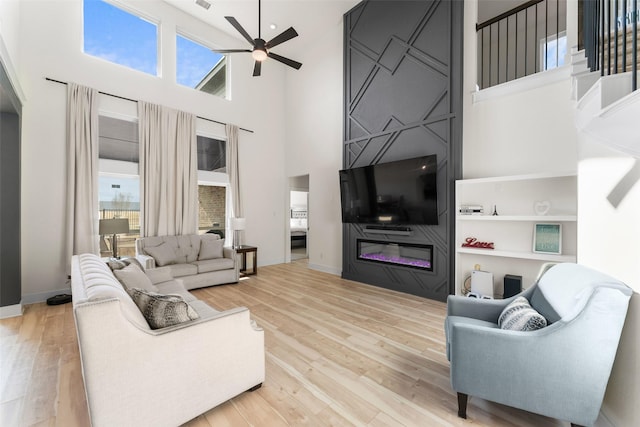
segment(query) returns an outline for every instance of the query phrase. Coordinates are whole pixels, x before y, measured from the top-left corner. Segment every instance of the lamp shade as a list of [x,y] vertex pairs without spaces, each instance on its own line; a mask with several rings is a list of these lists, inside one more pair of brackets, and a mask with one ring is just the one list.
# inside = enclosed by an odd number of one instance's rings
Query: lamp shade
[[231,218],[231,228],[234,230],[244,230],[246,227],[246,219],[244,218]]
[[111,219],[101,219],[99,222],[99,235],[107,235],[129,233],[129,222],[127,218],[115,218]]

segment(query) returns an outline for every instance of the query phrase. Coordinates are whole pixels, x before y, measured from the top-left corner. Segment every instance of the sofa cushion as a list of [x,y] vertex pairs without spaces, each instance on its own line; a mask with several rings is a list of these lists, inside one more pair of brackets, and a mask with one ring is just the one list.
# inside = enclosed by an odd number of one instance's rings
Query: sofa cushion
[[218,240],[206,239],[202,239],[200,242],[200,248],[198,258],[198,260],[208,260],[212,259],[223,258],[223,249],[224,241],[219,239]]
[[173,280],[173,275],[172,277],[170,266],[163,266],[165,267],[151,268],[144,270],[145,273],[149,278],[154,285],[165,282]]
[[217,259],[212,259],[197,261],[191,264],[196,265],[198,273],[203,273],[222,270],[230,269],[234,269],[234,260],[227,258],[215,258]]
[[151,247],[145,247],[145,251],[154,258],[158,266],[163,266],[176,263],[176,252],[172,246],[165,242],[157,246]]
[[216,310],[203,301],[199,300],[194,301],[189,303],[198,314],[200,318],[205,319],[212,317],[216,315],[221,312]]
[[128,289],[129,294],[140,310],[152,329],[158,329],[190,321],[198,319],[199,315],[182,297],[175,295],[164,295],[137,288]]
[[156,289],[147,275],[135,264],[131,264],[124,268],[112,271],[116,277],[125,288],[139,288],[154,292]]
[[193,301],[197,300],[197,298],[187,291],[182,283],[178,280],[173,279],[169,281],[157,284],[157,292],[162,294],[169,295],[178,295],[182,297],[186,302],[190,303]]
[[503,310],[498,319],[498,324],[501,329],[520,331],[531,331],[543,328],[547,326],[546,319],[539,313],[531,307],[528,300],[524,297],[517,297],[509,304]]
[[197,266],[193,264],[174,264],[169,266],[172,276],[175,278],[186,276],[196,275],[198,272]]

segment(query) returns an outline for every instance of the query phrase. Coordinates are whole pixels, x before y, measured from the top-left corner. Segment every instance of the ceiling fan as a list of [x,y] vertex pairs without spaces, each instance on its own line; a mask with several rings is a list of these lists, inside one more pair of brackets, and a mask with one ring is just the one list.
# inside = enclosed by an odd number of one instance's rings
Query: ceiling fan
[[213,49],[214,52],[225,53],[250,52],[255,61],[254,67],[253,76],[260,76],[261,72],[261,63],[268,57],[296,69],[300,69],[301,63],[276,54],[270,51],[274,47],[299,35],[292,26],[268,42],[261,38],[261,1],[258,0],[258,38],[252,39],[248,33],[239,23],[234,17],[228,16],[224,17],[253,47],[253,49]]

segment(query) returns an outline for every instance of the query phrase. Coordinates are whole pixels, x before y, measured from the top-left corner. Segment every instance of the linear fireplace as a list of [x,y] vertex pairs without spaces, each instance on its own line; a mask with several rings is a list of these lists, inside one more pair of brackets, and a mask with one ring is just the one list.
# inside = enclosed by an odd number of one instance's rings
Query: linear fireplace
[[411,243],[391,242],[357,239],[357,257],[361,260],[379,263],[392,264],[429,271],[433,271],[433,245],[415,244]]

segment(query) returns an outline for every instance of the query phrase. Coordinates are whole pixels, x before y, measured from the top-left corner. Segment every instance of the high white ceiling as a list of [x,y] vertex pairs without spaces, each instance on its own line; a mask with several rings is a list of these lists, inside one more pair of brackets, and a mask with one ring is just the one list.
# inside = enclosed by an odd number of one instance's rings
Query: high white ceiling
[[[361,0],[261,0],[262,11],[261,18],[261,24],[262,38],[268,41],[291,26],[298,32],[299,36],[274,48],[274,52],[295,59],[296,54],[322,36],[330,29],[342,23],[342,16]],[[233,16],[253,38],[258,38],[258,0],[207,0],[212,6],[207,10],[196,4],[194,0],[163,0],[175,7],[217,28],[238,40],[234,46],[218,46],[222,48],[250,48],[247,42],[231,25],[223,16]],[[270,23],[276,23],[277,29],[273,30],[269,28]]]

